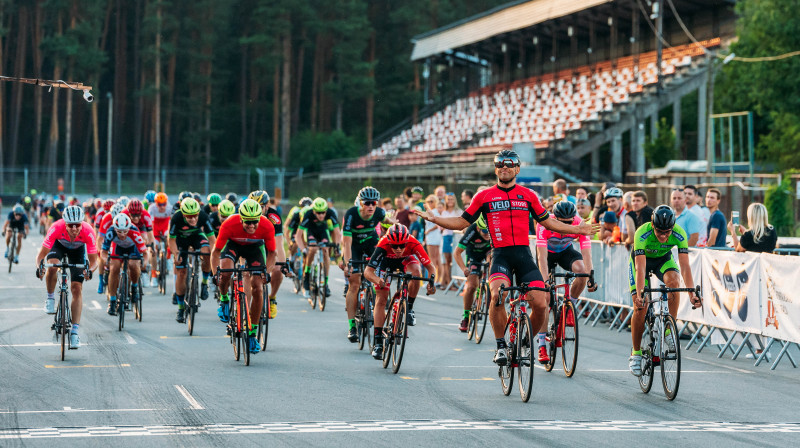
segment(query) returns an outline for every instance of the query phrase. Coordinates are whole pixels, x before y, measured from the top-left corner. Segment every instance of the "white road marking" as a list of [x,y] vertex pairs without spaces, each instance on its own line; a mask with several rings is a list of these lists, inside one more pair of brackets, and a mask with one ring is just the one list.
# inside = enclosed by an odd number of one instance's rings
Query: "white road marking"
[[751,374],[755,372],[747,370],[728,366],[723,364],[713,362],[700,359],[686,356],[682,358],[686,359],[718,367],[727,369],[742,373]]
[[[0,348],[5,347],[39,347],[56,346],[60,346],[60,341],[59,343],[45,342],[36,342],[38,343],[26,344],[6,344],[0,345]],[[81,347],[84,347],[90,345],[81,341]]]
[[0,414],[28,414],[51,413],[89,413],[112,412],[132,412],[155,411],[163,411],[163,409],[74,409],[70,407],[65,407],[61,410],[40,410],[20,411],[0,410]]
[[9,312],[30,311],[42,311],[44,307],[25,307],[21,308],[16,308],[0,309],[0,312]]
[[204,408],[186,389],[184,386],[180,385],[173,385],[189,403],[191,405],[191,409],[199,410],[203,410]]
[[[628,373],[631,371],[628,369],[588,369],[587,372],[611,373]],[[721,370],[683,370],[682,368],[681,372],[682,374],[687,373],[724,373],[727,371]]]
[[461,324],[453,323],[428,323],[428,325],[435,326],[458,326]]
[[0,289],[25,289],[29,288],[33,289],[29,286],[25,285],[2,285],[4,286],[0,286]]
[[137,343],[133,338],[127,331],[122,331],[124,337],[125,337],[129,344],[137,344]]
[[93,309],[99,310],[100,308],[101,310],[101,306],[98,301],[94,300],[92,300]]

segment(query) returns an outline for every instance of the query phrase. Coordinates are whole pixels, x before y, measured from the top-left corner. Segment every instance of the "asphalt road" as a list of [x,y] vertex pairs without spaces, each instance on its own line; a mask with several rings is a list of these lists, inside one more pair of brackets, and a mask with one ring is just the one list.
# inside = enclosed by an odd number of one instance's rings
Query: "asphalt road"
[[796,405],[800,400],[800,373],[785,361],[773,372],[767,366],[753,367],[752,360],[717,359],[715,349],[684,351],[679,398],[667,402],[657,376],[651,393],[644,395],[627,369],[630,334],[581,324],[580,356],[576,376],[567,379],[558,365],[551,374],[536,368],[533,396],[528,404],[520,401],[516,383],[510,397],[503,396],[496,368],[492,363],[493,343],[489,328],[484,343],[477,345],[457,331],[461,299],[452,293],[417,299],[417,326],[412,328],[400,372],[396,376],[347,340],[341,272],[332,267],[331,284],[334,293],[325,312],[310,309],[306,301],[293,293],[291,283],[286,281],[278,294],[279,314],[270,324],[269,349],[252,357],[251,366],[236,361],[212,300],[203,302],[192,338],[184,325],[176,323],[170,297],[145,289],[143,323],[135,322],[129,314],[124,332],[117,331],[116,320],[105,313],[105,297],[96,294],[97,280],[86,283],[81,331],[83,347],[68,352],[63,363],[49,329],[53,317],[43,314],[44,285],[34,277],[34,257],[42,238],[37,235],[25,239],[21,260],[10,275],[3,259],[0,290],[0,446],[40,446],[76,444],[83,446],[219,446],[234,443],[243,446],[366,446],[441,446],[522,443],[539,446],[640,445],[666,446],[686,443],[709,446],[788,446],[800,438]]

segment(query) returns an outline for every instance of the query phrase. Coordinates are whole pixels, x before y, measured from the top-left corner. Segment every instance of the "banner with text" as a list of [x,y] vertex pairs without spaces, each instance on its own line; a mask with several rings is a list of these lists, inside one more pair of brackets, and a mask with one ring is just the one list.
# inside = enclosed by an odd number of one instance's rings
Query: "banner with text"
[[787,341],[800,342],[800,302],[795,295],[800,289],[800,259],[791,256],[767,254],[761,254],[762,296],[763,318],[760,322],[763,328],[761,333],[765,336]]

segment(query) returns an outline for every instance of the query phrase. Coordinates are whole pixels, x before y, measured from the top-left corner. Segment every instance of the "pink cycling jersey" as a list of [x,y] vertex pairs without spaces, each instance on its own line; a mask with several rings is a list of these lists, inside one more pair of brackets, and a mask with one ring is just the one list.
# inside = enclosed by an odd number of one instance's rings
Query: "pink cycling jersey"
[[[559,253],[570,247],[574,240],[578,239],[581,249],[589,248],[591,244],[588,236],[584,235],[570,234],[560,234],[546,229],[543,225],[539,225],[537,229],[537,247],[546,247],[549,252]],[[582,221],[579,216],[575,216],[571,224],[578,227]]]
[[85,245],[87,254],[96,254],[97,250],[94,231],[88,222],[82,222],[80,233],[74,240],[70,238],[65,221],[62,219],[53,224],[49,230],[43,242],[43,248],[52,249],[55,243],[58,242],[67,249],[77,249]]
[[497,185],[481,191],[475,195],[469,207],[461,216],[470,223],[475,222],[481,213],[485,216],[494,248],[517,246],[529,246],[530,216],[540,223],[548,218],[549,214],[543,206],[537,194],[528,188],[516,184],[510,188],[504,188]]

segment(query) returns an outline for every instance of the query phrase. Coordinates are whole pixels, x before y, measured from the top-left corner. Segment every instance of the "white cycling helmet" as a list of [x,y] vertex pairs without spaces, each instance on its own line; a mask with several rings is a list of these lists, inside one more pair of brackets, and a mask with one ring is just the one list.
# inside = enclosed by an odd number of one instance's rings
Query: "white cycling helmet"
[[62,216],[66,224],[71,224],[80,223],[84,221],[85,215],[83,209],[79,206],[73,206],[75,205],[66,207],[64,211]]
[[622,198],[623,194],[622,190],[618,188],[614,187],[607,190],[604,195],[605,198],[610,198],[614,197],[618,198]]
[[132,225],[131,220],[129,216],[123,213],[119,213],[114,217],[113,222],[114,229],[118,231],[126,231],[130,229]]
[[125,205],[119,202],[117,202],[111,207],[110,212],[112,217],[115,217],[121,212],[125,209]]
[[130,202],[130,198],[126,196],[122,196],[118,199],[117,203],[121,203],[124,206],[128,206],[126,205]]

